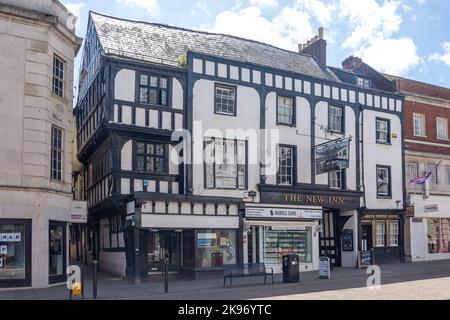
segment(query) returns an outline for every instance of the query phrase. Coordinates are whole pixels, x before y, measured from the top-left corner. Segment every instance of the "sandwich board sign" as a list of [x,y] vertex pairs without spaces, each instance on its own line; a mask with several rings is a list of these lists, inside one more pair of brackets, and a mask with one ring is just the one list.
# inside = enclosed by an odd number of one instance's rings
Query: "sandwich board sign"
[[323,256],[319,258],[319,279],[331,279],[331,275],[330,258],[328,257]]

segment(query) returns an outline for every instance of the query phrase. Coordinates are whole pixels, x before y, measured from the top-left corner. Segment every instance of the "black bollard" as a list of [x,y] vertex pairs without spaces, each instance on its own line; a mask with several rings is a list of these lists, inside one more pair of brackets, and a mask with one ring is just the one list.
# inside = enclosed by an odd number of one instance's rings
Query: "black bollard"
[[98,260],[93,260],[94,267],[93,272],[93,298],[96,299],[97,297],[97,280],[98,264]]
[[164,267],[165,271],[164,269],[165,291],[166,295],[168,292],[168,283],[169,285],[168,280],[169,280],[168,277],[168,263],[169,262],[165,261]]

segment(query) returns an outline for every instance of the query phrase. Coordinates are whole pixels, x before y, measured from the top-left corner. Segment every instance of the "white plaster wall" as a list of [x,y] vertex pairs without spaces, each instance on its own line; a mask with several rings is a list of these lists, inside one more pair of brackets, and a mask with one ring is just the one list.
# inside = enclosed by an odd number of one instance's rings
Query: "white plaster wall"
[[128,171],[132,170],[132,140],[128,140],[122,147],[121,152],[121,170],[128,170]]
[[[364,165],[365,181],[366,207],[370,209],[394,209],[401,208],[403,204],[403,197],[402,148],[401,140],[402,136],[400,118],[396,115],[369,110],[365,110],[363,115],[364,127]],[[377,194],[376,187],[377,183],[376,174],[376,165],[382,165],[391,166],[392,184],[392,199],[377,199]],[[390,119],[391,125],[391,133],[397,134],[398,138],[391,138],[392,145],[388,145],[376,144],[376,139],[375,135],[376,129],[376,117],[380,117]],[[402,201],[397,208],[396,200]]]
[[[255,89],[249,87],[241,86],[237,86],[237,116],[218,115],[214,113],[214,81],[201,79],[196,82],[193,89],[193,117],[194,121],[193,136],[193,152],[194,156],[202,153],[203,147],[204,136],[215,137],[226,136],[226,129],[241,129],[245,131],[251,128],[256,137],[256,141],[260,130],[253,130],[259,128],[260,110],[260,101],[258,93]],[[197,164],[193,163],[193,180],[194,194],[200,194],[206,196],[219,196],[242,197],[245,190],[218,190],[204,189],[204,172],[203,164]],[[256,164],[249,164],[248,169],[248,184],[249,190],[257,190],[256,184],[259,183],[259,164],[256,160]],[[250,142],[248,147],[249,159],[252,152]],[[259,151],[258,142],[256,142],[256,146],[257,154]]]
[[135,83],[136,81],[135,76],[135,71],[128,69],[121,69],[117,74],[114,83],[114,99],[121,100],[133,102],[135,101]]
[[183,91],[182,86],[179,80],[175,78],[172,78],[172,108],[182,110],[183,108]]
[[[311,129],[311,111],[309,103],[305,98],[299,97],[295,97],[296,117],[296,127],[281,126],[277,126],[277,96],[275,92],[270,92],[266,97],[266,128],[275,128],[279,130],[279,144],[295,145],[297,148],[297,166],[298,170],[297,175],[297,181],[301,183],[311,183],[311,143],[310,139]],[[277,184],[276,174],[271,175],[267,175],[267,183],[272,184]],[[276,149],[270,153],[274,155],[273,159],[277,162],[276,157]]]
[[[328,113],[329,103],[322,101],[317,103],[315,112],[316,120],[316,145],[328,142],[324,138],[333,139],[337,139],[341,137],[347,137],[351,136],[352,140],[350,144],[350,158],[349,167],[346,171],[347,177],[347,189],[356,190],[356,162],[357,157],[356,150],[356,139],[355,141],[356,129],[355,125],[356,119],[353,109],[349,106],[344,107],[345,135],[336,134],[332,135],[327,135],[320,129],[320,125],[328,128]],[[328,174],[326,173],[316,176],[316,183],[319,184],[328,185]]]

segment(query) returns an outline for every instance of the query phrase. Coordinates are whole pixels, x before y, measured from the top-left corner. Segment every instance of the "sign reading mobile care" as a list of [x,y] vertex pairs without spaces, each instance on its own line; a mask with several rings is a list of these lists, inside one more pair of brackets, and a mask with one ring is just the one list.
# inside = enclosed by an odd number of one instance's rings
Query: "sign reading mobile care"
[[314,209],[299,209],[277,208],[250,207],[246,207],[246,218],[260,218],[283,219],[322,219],[322,210]]

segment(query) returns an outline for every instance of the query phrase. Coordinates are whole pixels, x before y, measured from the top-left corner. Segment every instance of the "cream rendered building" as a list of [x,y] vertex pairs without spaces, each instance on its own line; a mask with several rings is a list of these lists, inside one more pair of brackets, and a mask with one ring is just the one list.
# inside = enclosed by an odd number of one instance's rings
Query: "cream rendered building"
[[72,114],[74,58],[81,44],[81,39],[75,36],[76,19],[58,0],[0,0],[0,208],[0,287],[15,287],[20,286],[45,287],[50,284],[64,281],[68,257],[68,223],[72,202],[72,192],[71,188],[73,123]]

